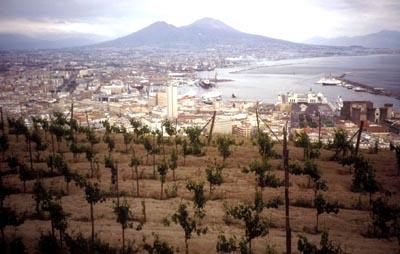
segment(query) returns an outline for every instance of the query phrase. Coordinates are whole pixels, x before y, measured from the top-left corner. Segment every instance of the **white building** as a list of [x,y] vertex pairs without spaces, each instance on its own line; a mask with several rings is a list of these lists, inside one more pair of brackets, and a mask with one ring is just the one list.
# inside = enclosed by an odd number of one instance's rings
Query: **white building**
[[178,87],[174,84],[169,84],[167,87],[167,116],[169,119],[173,118],[177,118],[178,114],[177,88]]
[[289,92],[285,94],[279,94],[278,96],[278,100],[277,104],[290,103],[300,103],[317,104],[321,103],[325,104],[329,102],[328,101],[326,97],[321,93],[316,94],[310,90],[310,91],[304,94],[300,94],[292,92]]

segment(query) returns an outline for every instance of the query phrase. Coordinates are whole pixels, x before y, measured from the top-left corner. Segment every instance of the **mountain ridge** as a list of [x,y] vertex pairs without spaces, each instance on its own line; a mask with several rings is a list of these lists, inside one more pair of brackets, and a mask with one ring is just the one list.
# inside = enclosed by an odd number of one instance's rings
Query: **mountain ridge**
[[360,46],[370,48],[400,48],[400,31],[390,30],[381,30],[381,31],[364,35],[356,36],[343,36],[331,38],[318,37],[314,37],[307,40],[304,43],[315,45],[341,46]]

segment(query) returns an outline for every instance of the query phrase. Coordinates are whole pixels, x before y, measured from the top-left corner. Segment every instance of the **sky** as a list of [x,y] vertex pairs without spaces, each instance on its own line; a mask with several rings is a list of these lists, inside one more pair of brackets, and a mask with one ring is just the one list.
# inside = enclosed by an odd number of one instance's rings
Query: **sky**
[[323,37],[352,36],[361,35],[386,30],[400,30],[400,0],[380,0],[376,1],[360,0],[199,0],[195,1],[191,0],[0,0],[0,33],[17,33],[32,36],[56,36],[76,34],[91,34],[108,38],[115,38],[129,34],[147,26],[156,21],[164,21],[176,26],[183,26],[205,17],[217,19],[241,31],[251,33],[298,42],[304,41],[312,37],[319,36]]

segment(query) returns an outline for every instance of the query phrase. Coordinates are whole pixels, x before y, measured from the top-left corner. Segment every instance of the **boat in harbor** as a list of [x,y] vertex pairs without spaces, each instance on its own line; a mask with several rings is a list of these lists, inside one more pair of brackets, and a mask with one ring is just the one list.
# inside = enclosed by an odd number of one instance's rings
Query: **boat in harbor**
[[199,83],[198,83],[201,88],[206,89],[211,89],[209,88],[215,87],[215,83],[214,83],[207,79],[203,80],[200,80]]
[[349,84],[345,83],[347,84],[345,84],[342,86],[348,89],[352,89],[355,87],[353,85]]
[[339,80],[335,78],[330,75],[331,76],[321,78],[321,79],[316,82],[318,84],[322,84],[324,86],[337,86],[342,84],[342,81]]
[[220,101],[222,100],[222,96],[221,92],[217,91],[209,91],[211,92],[204,93],[201,97],[203,103],[207,104],[211,104],[216,101]]
[[368,91],[364,88],[360,87],[358,87],[354,88],[354,91],[357,92],[364,92]]

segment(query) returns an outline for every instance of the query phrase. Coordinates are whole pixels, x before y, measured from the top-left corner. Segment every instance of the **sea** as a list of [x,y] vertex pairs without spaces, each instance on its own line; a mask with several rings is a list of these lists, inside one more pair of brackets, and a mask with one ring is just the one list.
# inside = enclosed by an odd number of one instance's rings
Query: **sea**
[[[335,102],[339,96],[344,100],[365,100],[372,101],[375,106],[382,106],[386,103],[392,103],[396,110],[400,111],[400,100],[393,97],[389,97],[380,95],[375,95],[365,92],[356,92],[343,87],[333,86],[324,86],[315,83],[321,78],[329,75],[338,76],[345,74],[346,79],[361,83],[378,88],[383,88],[388,91],[400,93],[400,55],[368,55],[366,56],[344,56],[292,59],[272,61],[261,61],[249,65],[232,68],[223,68],[212,71],[198,72],[198,78],[207,79],[213,79],[216,73],[218,79],[228,79],[233,81],[225,82],[219,82],[214,90],[219,91],[225,99],[232,98],[233,93],[239,99],[261,100],[266,103],[276,103],[278,94],[290,91],[299,93],[303,93],[311,90],[317,93],[322,92],[331,102]],[[209,91],[197,87],[193,88],[198,95]]]

